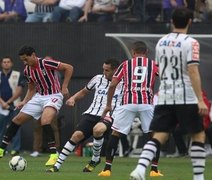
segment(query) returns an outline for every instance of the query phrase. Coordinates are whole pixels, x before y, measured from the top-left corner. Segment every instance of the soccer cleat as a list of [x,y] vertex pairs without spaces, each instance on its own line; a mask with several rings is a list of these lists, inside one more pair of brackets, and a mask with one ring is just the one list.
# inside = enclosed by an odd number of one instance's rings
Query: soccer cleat
[[100,160],[96,162],[91,160],[85,167],[83,170],[83,172],[92,172],[95,168],[101,161],[101,159],[98,159]]
[[145,179],[144,175],[140,174],[138,170],[139,169],[136,169],[132,171],[130,175],[130,180],[145,180]]
[[2,158],[4,156],[4,152],[5,150],[1,148],[0,149],[0,158]]
[[58,154],[56,152],[55,154],[51,154],[49,160],[46,162],[45,166],[53,166],[56,162],[58,158]]
[[150,173],[150,177],[154,177],[165,176],[158,170],[157,172],[153,170],[151,170]]
[[54,172],[58,172],[60,170],[55,166],[53,166],[53,167],[45,171],[48,172],[53,173]]
[[102,171],[97,175],[99,176],[106,177],[110,177],[111,175],[111,171],[109,170],[104,170],[106,171]]

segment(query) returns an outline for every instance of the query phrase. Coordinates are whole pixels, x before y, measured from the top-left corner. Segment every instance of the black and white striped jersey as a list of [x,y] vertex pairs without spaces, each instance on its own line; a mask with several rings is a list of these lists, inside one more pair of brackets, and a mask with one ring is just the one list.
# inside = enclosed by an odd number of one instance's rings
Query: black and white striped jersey
[[[98,116],[101,116],[106,105],[107,101],[107,94],[109,86],[111,81],[107,80],[103,74],[99,74],[99,75],[94,76],[88,83],[86,86],[87,89],[91,91],[91,90],[95,90],[93,101],[90,106],[83,114],[90,114]],[[116,108],[120,106],[122,102],[123,88],[123,83],[122,81],[117,85],[112,101],[112,105],[113,111],[111,115],[112,115],[113,118],[113,113]]]
[[160,83],[159,91],[158,104],[192,104],[197,103],[197,99],[191,84],[190,78],[188,74],[188,70],[187,69],[189,65],[195,64],[199,64],[199,50],[200,52],[199,42],[195,39],[186,34],[178,33],[169,33],[163,37],[159,40],[156,46],[156,63],[159,67]]

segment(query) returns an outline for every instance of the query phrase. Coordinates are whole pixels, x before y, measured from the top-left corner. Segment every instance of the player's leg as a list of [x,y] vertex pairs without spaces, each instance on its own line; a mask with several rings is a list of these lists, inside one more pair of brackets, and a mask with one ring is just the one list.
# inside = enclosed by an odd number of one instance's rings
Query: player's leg
[[[143,137],[142,135],[143,141],[143,147],[152,137],[152,133],[150,127],[151,122],[153,118],[154,106],[147,104],[145,105],[141,104],[139,110],[140,108],[139,114],[139,118],[141,121],[141,127],[143,131]],[[158,144],[157,149],[157,150],[151,164],[150,176],[152,177],[163,176],[163,175],[158,169],[158,165],[160,154],[160,147]],[[146,110],[143,110],[144,109]]]
[[4,153],[5,150],[8,145],[11,141],[12,139],[16,134],[22,124],[31,118],[32,118],[31,116],[22,112],[21,112],[16,116],[14,117],[5,134],[1,143],[0,148],[0,158],[3,157]]
[[205,166],[206,154],[204,146],[205,138],[205,134],[203,125],[202,116],[201,118],[198,111],[198,107],[195,103],[190,105],[179,105],[177,111],[178,118],[180,126],[184,128],[190,135],[191,133],[191,138],[192,142],[190,150],[190,154],[193,170],[193,180],[204,180],[204,174]]
[[157,148],[157,150],[151,164],[150,176],[153,177],[164,176],[160,171],[159,169],[158,171],[158,166],[160,155],[160,145],[158,145]]
[[49,159],[46,163],[45,165],[48,166],[53,166],[55,163],[58,157],[55,141],[55,138],[53,130],[51,126],[51,123],[55,118],[57,114],[57,110],[53,107],[49,106],[46,106],[44,110],[41,117],[41,126],[43,127],[43,131],[46,132],[47,136],[47,142],[50,154],[50,158]]
[[204,146],[205,139],[205,135],[204,131],[199,132],[201,133],[197,133],[193,135],[192,136],[192,142],[191,146],[190,151],[191,160],[193,169],[193,180],[204,180],[204,172],[205,168],[206,152]]
[[55,172],[59,171],[59,170],[64,162],[67,158],[74,150],[75,149],[77,144],[84,139],[84,135],[82,131],[76,130],[72,135],[70,139],[71,140],[68,140],[59,154],[58,158],[56,162],[53,167],[47,170],[47,172]]
[[113,130],[108,142],[106,152],[106,160],[104,170],[97,175],[100,176],[110,176],[111,174],[112,165],[114,157],[115,154],[117,149],[120,137],[121,134],[125,134],[127,135],[130,131],[134,118],[135,120],[136,113],[132,110],[134,107],[134,105],[122,105],[117,111],[115,115],[114,121],[112,127]]
[[74,150],[78,143],[79,143],[83,140],[89,138],[92,134],[93,128],[95,124],[99,121],[100,117],[84,114],[82,119],[80,121],[70,139],[70,140],[67,141],[59,155],[59,156],[56,162],[53,167],[47,170],[47,172],[58,172],[63,163],[66,159]]
[[120,137],[120,133],[114,130],[113,129],[111,136],[110,134],[109,140],[107,145],[106,154],[106,160],[104,170],[97,175],[100,176],[110,176],[111,174],[111,170],[113,161],[115,154],[115,153],[117,150],[118,144]]
[[54,121],[51,122],[51,126],[53,130],[55,138],[55,142],[57,150],[59,150],[60,146],[60,137],[58,123],[58,117],[54,117],[56,118],[52,120]]
[[[43,111],[41,111],[40,115],[41,117],[35,119],[41,119],[41,126],[43,127],[43,131],[45,131],[47,135],[47,140],[48,146],[50,153],[50,157],[46,163],[45,165],[48,166],[52,166],[55,164],[58,157],[55,141],[54,131],[53,130],[51,126],[52,121],[55,119],[59,111],[62,106],[63,102],[63,95],[60,93],[56,93],[58,94],[53,94],[45,96],[42,96],[38,94],[37,101],[40,100],[40,102],[36,102],[41,106]],[[33,99],[35,99],[34,96]]]
[[147,168],[152,161],[155,156],[155,155],[161,144],[163,144],[168,138],[168,133],[161,133],[155,132],[152,139],[148,141],[145,145],[139,158],[138,163],[135,169],[131,172],[130,177],[132,179],[138,179],[145,180],[145,173]]
[[112,122],[113,121],[111,117],[104,117],[106,118],[101,118],[101,120],[94,126],[93,131],[93,149],[92,147],[93,153],[92,158],[90,162],[87,164],[83,170],[83,172],[89,172],[93,171],[96,166],[101,162],[101,156],[100,158],[101,151],[104,141],[104,136],[109,134],[111,130]]
[[[166,142],[167,141],[170,129],[171,128],[176,126],[176,120],[177,119],[173,118],[172,110],[167,107],[169,106],[164,106],[160,105],[155,107],[153,120],[151,121],[150,128],[153,132],[153,136],[151,140],[150,140],[145,144],[141,154],[139,158],[138,163],[135,169],[131,172],[130,177],[132,179],[140,179],[145,180],[145,176],[146,170],[148,166],[152,161],[158,149],[160,149],[160,145]],[[143,128],[145,127],[145,124],[142,124]],[[140,118],[143,119],[143,117]]]

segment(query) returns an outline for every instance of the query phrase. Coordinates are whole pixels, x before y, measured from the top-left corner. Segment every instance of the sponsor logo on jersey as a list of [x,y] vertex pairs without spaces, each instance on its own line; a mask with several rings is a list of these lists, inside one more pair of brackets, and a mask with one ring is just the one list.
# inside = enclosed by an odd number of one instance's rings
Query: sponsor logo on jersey
[[174,47],[179,47],[180,49],[181,45],[181,42],[169,40],[163,40],[165,41],[161,41],[159,45],[159,46],[163,46]]

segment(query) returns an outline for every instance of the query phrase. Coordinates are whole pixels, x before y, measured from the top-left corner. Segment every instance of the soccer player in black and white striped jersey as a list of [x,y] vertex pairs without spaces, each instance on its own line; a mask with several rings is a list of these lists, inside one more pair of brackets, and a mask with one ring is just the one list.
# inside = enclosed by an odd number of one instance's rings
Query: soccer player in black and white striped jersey
[[177,124],[185,129],[191,136],[192,142],[190,150],[190,153],[193,170],[193,180],[204,180],[205,160],[206,153],[204,148],[205,136],[202,120],[202,116],[207,115],[208,111],[207,107],[203,100],[201,85],[201,80],[198,67],[199,63],[199,42],[186,34],[192,21],[192,14],[187,8],[176,8],[172,15],[172,19],[173,31],[160,39],[156,46],[156,63],[159,67],[159,73],[161,82],[160,84],[158,98],[158,105],[156,105],[153,118],[150,127],[154,134],[152,139],[146,143],[141,154],[136,168],[131,172],[130,176],[131,180],[145,180],[145,173],[147,168],[155,154],[157,149],[160,145],[165,143],[168,138],[170,132],[175,128]]
[[83,116],[76,127],[74,132],[71,137],[67,142],[60,153],[57,161],[53,168],[48,169],[47,172],[58,172],[61,166],[70,153],[74,151],[76,146],[83,141],[93,136],[93,154],[92,159],[89,163],[83,170],[83,172],[89,172],[93,171],[96,166],[100,163],[100,154],[104,139],[104,135],[110,131],[115,111],[121,105],[123,92],[123,86],[121,81],[116,90],[112,101],[113,113],[109,114],[105,118],[101,118],[101,116],[105,107],[107,99],[107,94],[110,83],[113,75],[115,71],[119,66],[119,62],[114,58],[110,58],[105,61],[103,65],[103,74],[99,74],[93,77],[84,88],[79,91],[67,100],[66,104],[72,107],[74,106],[76,102],[83,98],[88,94],[94,90],[95,91],[93,100],[90,106],[83,114]]

